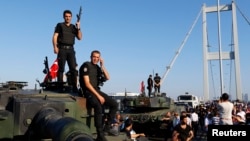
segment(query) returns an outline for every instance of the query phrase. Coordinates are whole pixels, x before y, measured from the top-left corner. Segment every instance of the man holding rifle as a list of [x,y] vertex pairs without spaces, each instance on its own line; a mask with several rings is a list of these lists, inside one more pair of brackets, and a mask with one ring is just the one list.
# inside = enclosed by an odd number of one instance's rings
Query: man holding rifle
[[71,80],[72,88],[73,92],[78,92],[77,83],[77,77],[78,73],[77,68],[77,64],[75,54],[74,46],[76,37],[79,40],[83,39],[82,38],[82,33],[80,27],[80,23],[81,9],[80,7],[80,11],[77,16],[77,20],[76,25],[71,24],[72,16],[72,12],[69,10],[65,10],[63,13],[64,22],[57,23],[52,40],[55,55],[56,54],[57,54],[58,64],[59,67],[57,77],[59,92],[64,92],[63,87],[64,83],[63,81],[63,77],[65,66],[66,60],[69,67],[69,71],[71,78],[70,82]]

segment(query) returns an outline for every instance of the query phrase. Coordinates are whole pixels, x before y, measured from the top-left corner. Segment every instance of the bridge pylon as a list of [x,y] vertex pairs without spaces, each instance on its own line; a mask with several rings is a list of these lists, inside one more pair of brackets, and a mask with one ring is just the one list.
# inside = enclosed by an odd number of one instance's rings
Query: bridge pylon
[[[203,19],[202,17],[203,42],[203,84],[204,100],[206,101],[210,99],[209,96],[209,85],[208,62],[211,60],[216,60],[220,61],[220,79],[221,87],[220,85],[221,93],[221,94],[224,93],[224,88],[221,62],[227,60],[234,60],[235,64],[234,71],[235,69],[236,99],[242,100],[241,76],[240,73],[240,60],[239,55],[238,36],[237,23],[236,10],[236,6],[234,1],[233,0],[231,4],[223,5],[219,5],[210,7],[206,7],[204,3],[202,9],[202,13]],[[219,51],[217,52],[209,52],[208,48],[209,48],[208,44],[207,25],[207,14],[217,12],[218,14],[218,21],[220,20],[219,18],[219,14],[220,12],[224,12],[226,11],[231,11],[232,15],[232,30],[233,50],[228,52],[223,52],[221,51],[220,40],[219,41]],[[220,29],[219,31],[219,40],[220,38]],[[217,27],[220,27],[219,23]],[[233,94],[228,93],[231,95]]]

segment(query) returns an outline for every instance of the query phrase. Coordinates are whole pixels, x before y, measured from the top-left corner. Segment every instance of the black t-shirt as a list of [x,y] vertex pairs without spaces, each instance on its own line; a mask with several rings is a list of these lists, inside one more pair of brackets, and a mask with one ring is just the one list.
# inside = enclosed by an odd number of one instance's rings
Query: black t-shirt
[[149,87],[152,87],[153,86],[153,82],[152,78],[148,78],[147,82]]
[[85,85],[85,83],[83,77],[84,76],[88,75],[89,77],[90,82],[92,86],[96,89],[98,89],[99,81],[98,81],[100,73],[101,68],[97,65],[93,64],[90,62],[86,62],[84,63],[83,63],[79,70],[79,79],[80,85],[83,91],[86,91],[87,89]]
[[161,77],[160,76],[156,76],[155,75],[154,80],[157,84],[160,83]]
[[182,141],[186,141],[186,139],[190,136],[189,133],[192,129],[191,126],[188,125],[187,124],[185,129],[181,128],[181,124],[179,124],[175,126],[174,129],[174,130],[178,132],[179,134],[178,138]]
[[64,23],[59,23],[56,25],[55,32],[55,33],[59,33],[58,37],[58,41],[57,39],[59,46],[60,44],[63,45],[74,45],[75,41],[75,37],[77,36],[78,32],[78,31],[74,25],[72,24],[69,25],[71,26],[68,26]]

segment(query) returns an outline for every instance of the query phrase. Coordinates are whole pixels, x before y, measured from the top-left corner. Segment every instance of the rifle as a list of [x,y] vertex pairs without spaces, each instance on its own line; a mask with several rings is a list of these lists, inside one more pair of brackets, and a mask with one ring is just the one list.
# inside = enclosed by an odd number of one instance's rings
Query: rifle
[[47,78],[46,81],[51,81],[51,79],[49,67],[48,60],[47,56],[46,55],[44,62],[45,67],[43,71],[44,75],[45,73]]
[[79,22],[81,17],[82,11],[82,6],[80,6],[80,8],[79,13],[75,16],[77,16],[77,22]]

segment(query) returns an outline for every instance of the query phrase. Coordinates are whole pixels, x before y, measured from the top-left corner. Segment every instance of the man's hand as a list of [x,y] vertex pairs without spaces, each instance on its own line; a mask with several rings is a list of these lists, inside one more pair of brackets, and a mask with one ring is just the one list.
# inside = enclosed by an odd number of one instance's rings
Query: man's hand
[[59,48],[57,47],[54,48],[54,53],[57,54],[58,54],[59,50]]
[[140,133],[139,136],[145,136],[145,134],[144,133]]
[[105,103],[105,99],[100,95],[99,94],[98,98],[101,104],[103,105]]
[[76,27],[79,31],[80,27],[80,21],[78,22],[76,22]]
[[103,67],[104,63],[104,61],[101,57],[100,59],[100,67]]

